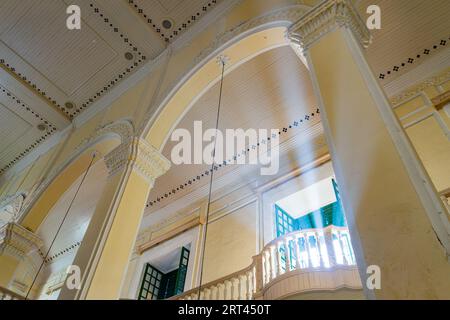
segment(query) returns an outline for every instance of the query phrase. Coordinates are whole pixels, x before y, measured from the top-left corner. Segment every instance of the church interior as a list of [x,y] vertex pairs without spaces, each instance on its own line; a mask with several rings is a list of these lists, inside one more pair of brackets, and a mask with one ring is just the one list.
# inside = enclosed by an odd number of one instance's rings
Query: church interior
[[0,300],[450,300],[450,18],[450,0],[0,0]]

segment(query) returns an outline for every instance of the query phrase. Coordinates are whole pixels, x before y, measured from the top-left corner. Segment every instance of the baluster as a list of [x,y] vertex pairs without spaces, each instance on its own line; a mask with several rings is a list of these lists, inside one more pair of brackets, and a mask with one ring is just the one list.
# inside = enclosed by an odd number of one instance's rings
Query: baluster
[[314,236],[316,240],[316,245],[317,253],[319,257],[319,268],[323,268],[325,265],[324,256],[325,256],[323,251],[322,253],[321,238],[320,234],[318,231],[314,231]]
[[305,247],[307,251],[308,259],[308,266],[309,268],[313,268],[314,267],[313,263],[312,250],[311,246],[310,237],[308,233],[306,233],[305,236]]
[[296,261],[296,269],[300,269],[301,267],[301,254],[299,242],[300,237],[298,236],[294,236],[294,246],[297,258]]
[[235,282],[233,277],[231,280],[230,278],[230,299],[228,300],[234,300],[235,298]]
[[270,247],[265,251],[266,259],[266,283],[268,283],[270,282],[272,273],[271,262],[272,257]]
[[263,276],[263,284],[264,286],[267,282],[267,256],[265,251],[262,251],[261,254],[262,258]]
[[224,283],[224,300],[231,300],[229,296],[229,292],[230,292],[228,289],[228,283],[230,282],[229,280],[225,280]]
[[222,283],[218,284],[218,292],[217,297],[218,295],[218,300],[225,300],[225,295],[226,287],[225,283]]
[[211,286],[211,300],[217,300],[217,286]]
[[242,290],[243,290],[242,281],[242,275],[239,275],[238,278],[238,300],[244,300]]
[[277,272],[275,268],[275,259],[274,246],[270,246],[269,248],[269,252],[270,260],[269,258],[270,276],[270,280],[273,280],[275,277],[275,275]]
[[290,252],[290,245],[289,247],[290,238],[286,238],[284,243],[285,251],[285,272],[289,272],[291,269]]
[[350,254],[345,250],[347,247],[345,242],[345,238],[344,240],[341,233],[341,230],[339,230],[338,233],[338,238],[340,245],[341,248],[344,265],[351,265],[352,263],[347,255],[348,254]]
[[274,248],[275,255],[274,258],[274,278],[278,277],[281,273],[281,267],[280,258],[281,256],[279,250],[278,242],[276,242]]
[[207,300],[211,300],[211,292],[210,288],[205,288],[204,292],[205,290],[204,299]]
[[336,255],[333,244],[333,236],[332,229],[330,228],[328,228],[324,230],[324,235],[325,243],[327,250],[328,258],[330,266],[331,267],[335,266],[337,264],[336,259]]

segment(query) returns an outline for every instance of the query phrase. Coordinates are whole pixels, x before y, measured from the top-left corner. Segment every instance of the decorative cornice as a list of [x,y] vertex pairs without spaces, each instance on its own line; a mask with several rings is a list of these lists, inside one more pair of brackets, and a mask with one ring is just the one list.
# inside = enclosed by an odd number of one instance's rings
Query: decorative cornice
[[16,223],[10,223],[0,228],[0,254],[6,254],[14,257],[21,260],[25,257],[31,252],[37,249],[42,246],[43,242],[40,237]]
[[412,98],[428,88],[433,86],[437,86],[449,80],[450,80],[450,67],[448,69],[441,73],[432,77],[431,77],[424,81],[403,91],[403,92],[390,98],[391,105],[395,107],[396,106],[406,101],[407,100]]
[[351,30],[356,38],[363,47],[367,47],[371,41],[371,35],[369,31],[353,5],[349,0],[325,0],[302,17],[288,29],[288,36],[292,42],[300,46],[302,50],[306,50],[322,37],[338,28],[345,27]]

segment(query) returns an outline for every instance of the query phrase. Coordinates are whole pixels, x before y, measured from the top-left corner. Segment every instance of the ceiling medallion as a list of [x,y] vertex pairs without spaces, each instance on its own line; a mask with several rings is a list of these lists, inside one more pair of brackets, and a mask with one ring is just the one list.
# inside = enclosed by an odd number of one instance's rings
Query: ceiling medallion
[[46,131],[47,129],[47,125],[42,123],[41,123],[37,125],[37,129],[40,131]]
[[169,19],[164,19],[161,24],[162,24],[162,26],[166,29],[171,29],[173,25],[172,21]]
[[133,60],[134,56],[131,52],[126,52],[124,55],[126,60]]
[[73,109],[75,107],[74,103],[70,102],[66,102],[65,104],[65,108],[68,109]]

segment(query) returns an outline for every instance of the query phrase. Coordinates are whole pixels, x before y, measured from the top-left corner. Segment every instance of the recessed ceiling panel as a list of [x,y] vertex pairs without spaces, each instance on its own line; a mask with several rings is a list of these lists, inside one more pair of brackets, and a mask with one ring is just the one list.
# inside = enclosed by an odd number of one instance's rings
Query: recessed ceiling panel
[[0,39],[22,59],[32,66],[67,96],[71,96],[91,78],[113,60],[118,55],[88,24],[83,24],[81,30],[74,31],[65,28],[66,18],[65,12],[66,7],[62,2],[53,0],[51,6],[45,7],[40,2],[36,2],[21,16],[17,20],[14,26],[3,32]]

